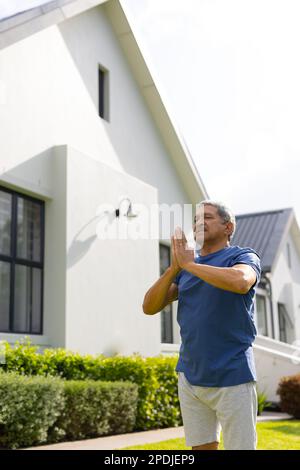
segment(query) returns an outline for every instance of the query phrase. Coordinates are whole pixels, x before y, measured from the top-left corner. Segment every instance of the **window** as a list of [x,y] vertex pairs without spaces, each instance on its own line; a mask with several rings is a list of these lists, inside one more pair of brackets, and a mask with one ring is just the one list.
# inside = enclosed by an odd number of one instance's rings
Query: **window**
[[98,95],[99,115],[100,117],[108,121],[109,119],[109,80],[108,71],[103,68],[104,67],[99,66],[98,71]]
[[[173,343],[173,312],[172,303],[163,309],[161,313],[161,343]],[[160,275],[162,275],[166,269],[170,266],[170,259],[171,255],[170,251],[170,247],[165,245],[160,244],[159,249],[160,247]]]
[[268,335],[267,320],[266,301],[266,297],[262,295],[257,294],[256,297],[256,310],[257,326],[258,334],[266,336]]
[[282,305],[283,304],[278,304],[278,309],[279,327],[279,331],[280,341],[287,342],[286,320],[285,318],[284,309]]
[[285,305],[281,303],[278,303],[278,310],[279,330],[279,337],[280,341],[288,343],[287,336],[287,326],[285,309]]
[[44,203],[10,190],[0,187],[0,332],[42,334],[43,264],[44,238]]

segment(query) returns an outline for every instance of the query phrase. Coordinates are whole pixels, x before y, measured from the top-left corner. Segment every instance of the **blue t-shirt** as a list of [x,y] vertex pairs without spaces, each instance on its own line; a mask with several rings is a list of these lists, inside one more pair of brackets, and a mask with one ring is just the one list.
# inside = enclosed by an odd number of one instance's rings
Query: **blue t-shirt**
[[211,387],[221,387],[232,386],[256,380],[256,375],[252,345],[257,333],[254,321],[254,299],[256,287],[260,280],[261,272],[259,255],[251,248],[242,248],[238,246],[229,246],[205,256],[197,255],[194,260],[196,264],[203,264],[220,267],[231,267],[237,264],[248,264],[255,270],[257,277],[256,282],[246,294],[240,294],[228,291],[212,286],[189,272],[182,270],[173,281],[178,285],[178,303],[177,320],[179,324],[182,343],[180,349],[179,358],[176,368],[176,372],[183,371],[187,379],[192,385]]

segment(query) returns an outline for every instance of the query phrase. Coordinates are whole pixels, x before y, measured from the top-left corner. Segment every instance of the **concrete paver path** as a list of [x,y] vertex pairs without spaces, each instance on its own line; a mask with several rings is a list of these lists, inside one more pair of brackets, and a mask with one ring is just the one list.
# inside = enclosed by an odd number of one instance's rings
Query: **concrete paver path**
[[[176,438],[184,438],[184,427],[173,427],[159,430],[155,430],[139,432],[110,436],[70,442],[66,442],[55,444],[35,447],[31,447],[30,450],[114,450],[131,446],[148,444]],[[291,419],[291,416],[285,413],[271,412],[266,412],[261,413],[263,414],[257,418],[257,422],[267,421],[284,420]]]

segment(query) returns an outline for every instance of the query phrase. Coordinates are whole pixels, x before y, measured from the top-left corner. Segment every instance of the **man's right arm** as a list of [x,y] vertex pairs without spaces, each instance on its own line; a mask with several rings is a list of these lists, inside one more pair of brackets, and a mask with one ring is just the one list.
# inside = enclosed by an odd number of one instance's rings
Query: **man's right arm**
[[173,281],[179,271],[173,269],[169,267],[150,289],[146,292],[143,303],[143,312],[148,315],[153,315],[161,311],[165,306],[174,301],[178,299],[178,286]]

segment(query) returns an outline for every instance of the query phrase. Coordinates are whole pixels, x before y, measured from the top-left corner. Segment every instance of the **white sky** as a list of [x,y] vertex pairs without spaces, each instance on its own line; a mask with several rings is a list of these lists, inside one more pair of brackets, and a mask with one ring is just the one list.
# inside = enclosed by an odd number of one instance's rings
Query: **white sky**
[[300,222],[300,4],[298,0],[122,0],[131,15],[145,51],[149,55],[174,111],[175,117],[191,151],[195,163],[211,197],[224,200],[238,213],[273,209],[294,206],[299,224]]
[[[300,224],[300,27],[300,0],[122,0],[131,15],[143,46],[154,66],[176,120],[192,153],[195,163],[211,197],[226,201],[236,213],[265,210],[293,206]],[[49,2],[49,0],[0,0],[0,18]]]
[[0,0],[0,20],[7,17],[12,16],[20,12],[39,6],[46,3],[48,3],[52,0]]

